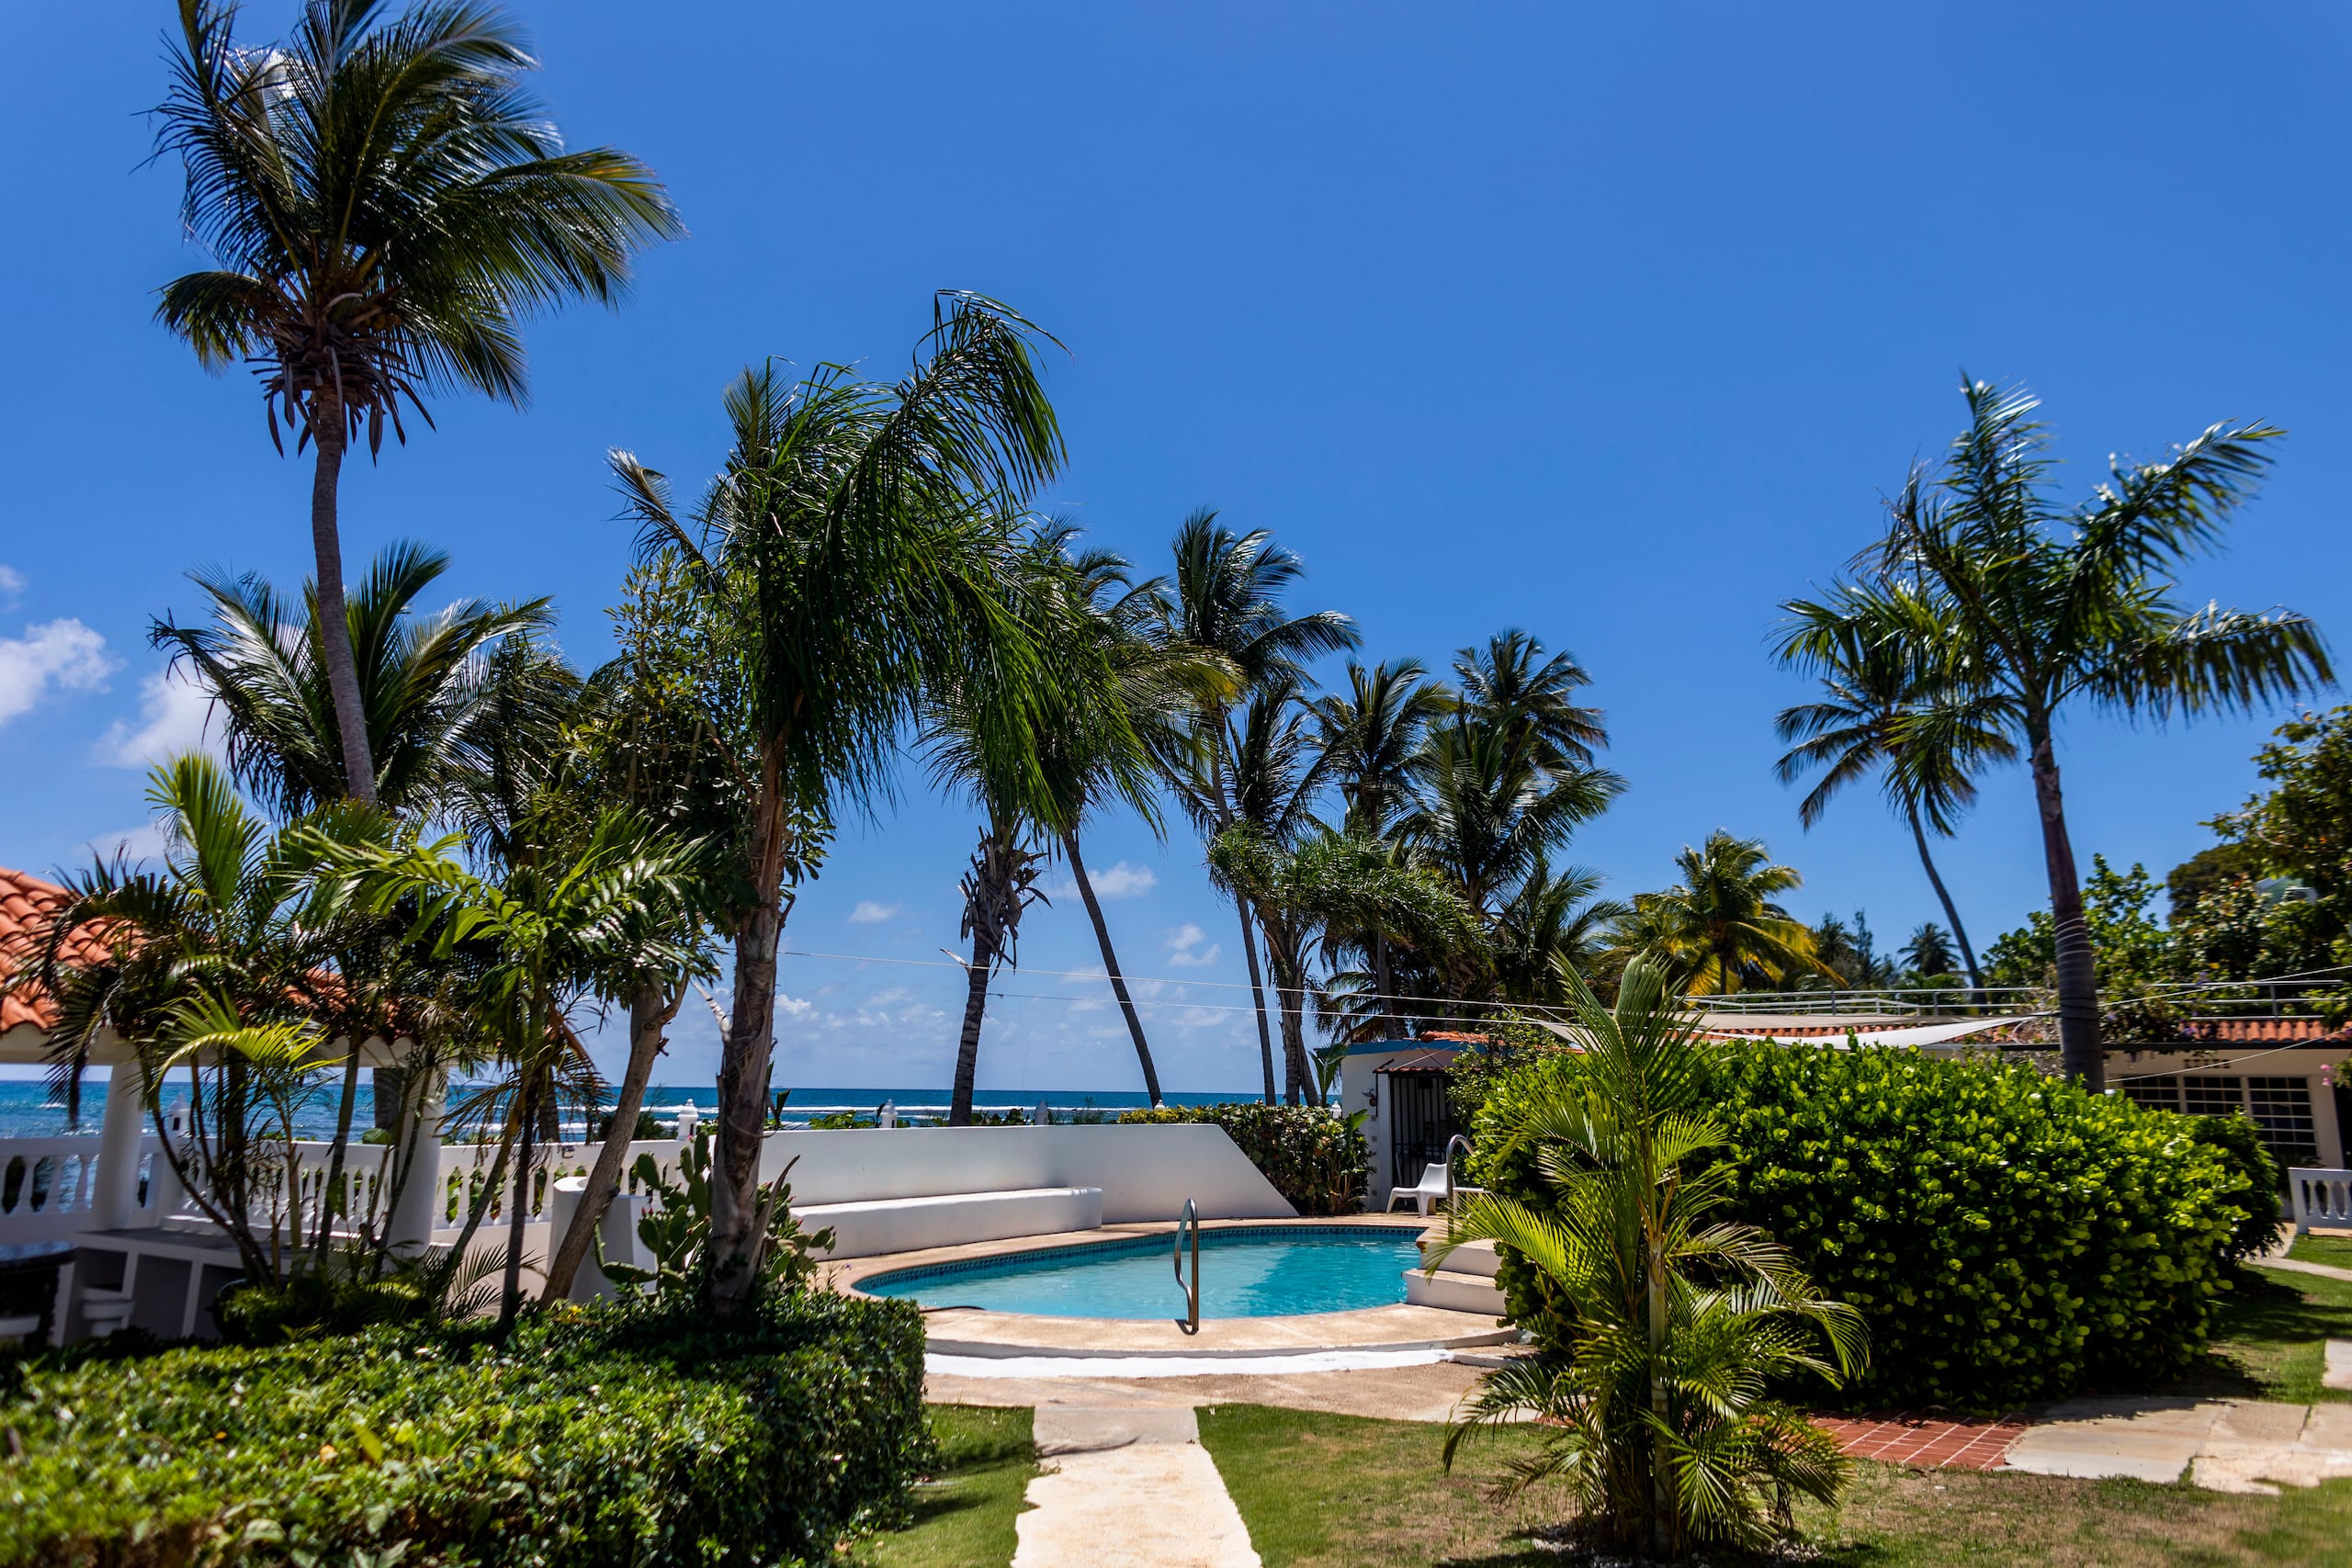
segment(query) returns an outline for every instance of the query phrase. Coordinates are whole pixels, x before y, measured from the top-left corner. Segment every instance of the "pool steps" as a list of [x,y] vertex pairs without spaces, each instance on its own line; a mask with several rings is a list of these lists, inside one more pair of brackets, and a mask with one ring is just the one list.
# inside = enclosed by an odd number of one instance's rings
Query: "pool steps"
[[[1498,1261],[1493,1242],[1480,1241],[1456,1247],[1444,1258],[1444,1266],[1432,1275],[1415,1268],[1405,1272],[1407,1301],[1411,1304],[1500,1316],[1506,1313],[1506,1301],[1496,1280]],[[1425,1261],[1434,1250],[1436,1231],[1424,1235],[1420,1246]]]

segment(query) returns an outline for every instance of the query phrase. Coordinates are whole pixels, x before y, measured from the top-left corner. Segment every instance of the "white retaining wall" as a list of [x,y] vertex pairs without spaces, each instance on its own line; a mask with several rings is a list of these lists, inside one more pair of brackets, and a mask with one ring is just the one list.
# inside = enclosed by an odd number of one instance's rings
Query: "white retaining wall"
[[762,1180],[772,1180],[792,1159],[793,1206],[1048,1189],[1101,1189],[1103,1224],[1174,1220],[1189,1197],[1203,1219],[1295,1217],[1295,1213],[1218,1126],[1204,1123],[881,1129],[774,1132],[765,1138]]

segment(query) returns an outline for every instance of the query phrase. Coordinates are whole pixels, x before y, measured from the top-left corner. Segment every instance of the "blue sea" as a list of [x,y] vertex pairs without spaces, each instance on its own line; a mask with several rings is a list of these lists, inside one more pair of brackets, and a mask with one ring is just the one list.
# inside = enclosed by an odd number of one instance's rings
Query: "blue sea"
[[[817,1088],[792,1089],[783,1117],[787,1125],[805,1125],[810,1118],[842,1112],[870,1116],[887,1101],[903,1117],[944,1120],[950,1101],[948,1090],[871,1088]],[[1149,1103],[1142,1092],[1048,1090],[979,1090],[974,1096],[976,1107],[995,1111],[1018,1109],[1033,1116],[1041,1101],[1056,1121],[1066,1121],[1089,1111],[1111,1114]],[[0,1081],[0,1137],[52,1136],[69,1132],[63,1103],[51,1100],[40,1081]],[[673,1120],[691,1103],[706,1120],[716,1112],[716,1087],[653,1086],[647,1090],[646,1108],[665,1123]],[[301,1109],[297,1130],[303,1137],[323,1139],[333,1136],[340,1089],[339,1081]],[[85,1086],[80,1131],[96,1134],[106,1085],[95,1080]],[[1210,1104],[1257,1098],[1252,1092],[1238,1091],[1221,1094],[1166,1094],[1163,1100],[1177,1106]],[[364,1129],[373,1122],[371,1089],[364,1074],[357,1093],[353,1126]],[[583,1123],[575,1117],[566,1121],[565,1137],[576,1140],[584,1136]],[[458,1103],[465,1091],[461,1087],[451,1089],[451,1104]],[[179,1096],[167,1093],[166,1104]]]

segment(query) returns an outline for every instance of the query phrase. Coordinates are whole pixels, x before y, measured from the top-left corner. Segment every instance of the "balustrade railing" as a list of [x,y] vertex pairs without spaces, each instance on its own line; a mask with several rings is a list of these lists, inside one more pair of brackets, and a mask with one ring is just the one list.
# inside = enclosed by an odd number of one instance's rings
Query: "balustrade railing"
[[2299,1168],[2289,1171],[2289,1191],[2295,1233],[2301,1235],[2314,1225],[2352,1228],[2352,1169],[2337,1168]]

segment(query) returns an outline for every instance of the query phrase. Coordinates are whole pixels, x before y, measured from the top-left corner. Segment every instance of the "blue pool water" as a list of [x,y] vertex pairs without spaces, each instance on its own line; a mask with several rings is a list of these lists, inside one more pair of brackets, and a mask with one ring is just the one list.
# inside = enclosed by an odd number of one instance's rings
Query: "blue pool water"
[[[1418,1227],[1302,1227],[1205,1231],[1201,1237],[1202,1315],[1205,1317],[1273,1316],[1360,1309],[1402,1303],[1404,1270],[1418,1264]],[[1167,1319],[1184,1316],[1186,1299],[1174,1276],[1170,1238],[1156,1237],[889,1272],[861,1281],[861,1289],[875,1295],[918,1298],[926,1307],[969,1306],[996,1311],[1061,1316]]]

